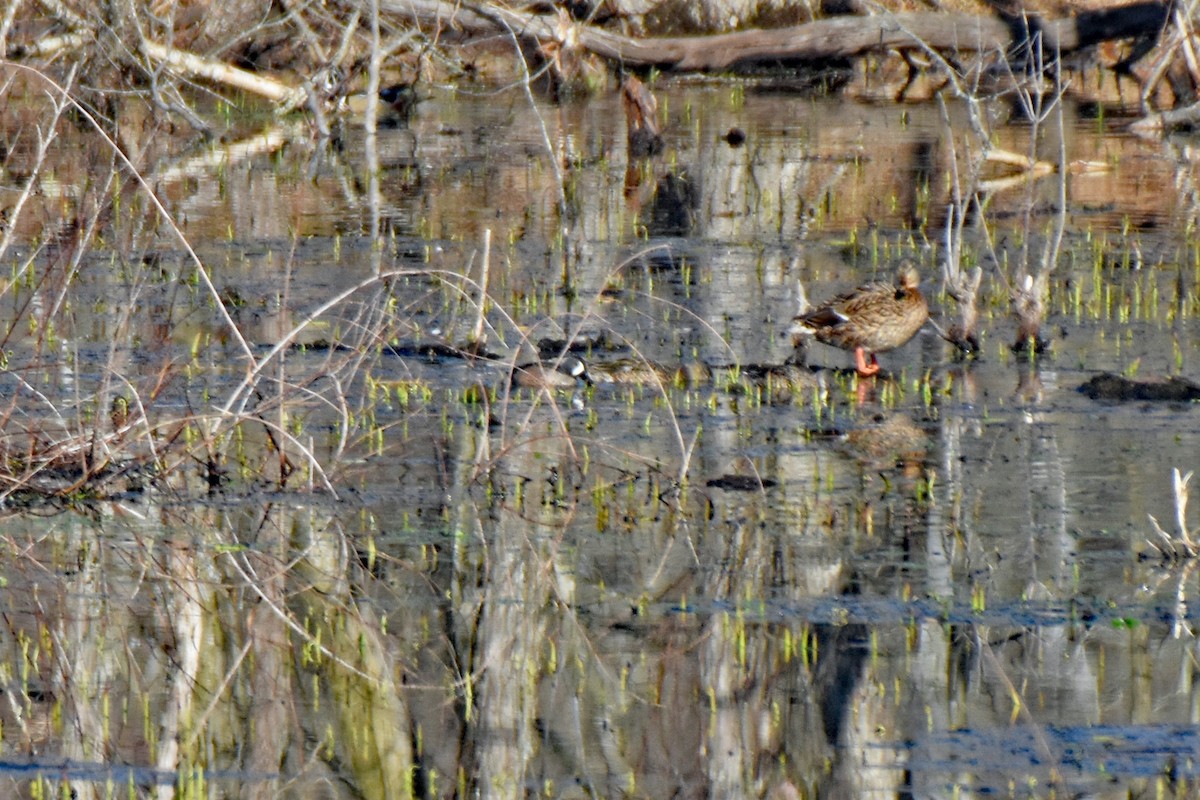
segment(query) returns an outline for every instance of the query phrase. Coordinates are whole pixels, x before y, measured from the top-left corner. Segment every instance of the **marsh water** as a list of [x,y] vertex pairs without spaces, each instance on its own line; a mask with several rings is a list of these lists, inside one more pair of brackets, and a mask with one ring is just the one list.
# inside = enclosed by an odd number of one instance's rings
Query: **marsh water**
[[[1062,209],[1057,175],[997,187],[966,227],[966,256],[984,267],[982,352],[964,360],[931,329],[881,359],[883,376],[857,379],[850,354],[815,343],[797,366],[786,330],[799,305],[890,274],[905,256],[918,262],[935,320],[946,326],[956,313],[939,274],[954,158],[968,160],[961,108],[809,96],[765,86],[685,82],[656,86],[668,134],[662,155],[630,164],[616,96],[553,104],[520,89],[480,92],[431,89],[410,123],[378,131],[379,184],[369,180],[363,130],[348,124],[336,142],[316,142],[304,123],[165,155],[145,174],[212,282],[211,291],[178,236],[155,218],[137,187],[108,191],[122,202],[66,282],[49,230],[80,201],[82,180],[45,189],[20,219],[4,305],[6,438],[26,449],[30,431],[109,427],[109,398],[154,422],[155,434],[105,438],[118,477],[99,493],[40,503],[10,489],[3,531],[0,770],[9,796],[138,797],[1069,797],[1187,796],[1200,778],[1193,565],[1157,558],[1150,514],[1171,534],[1178,529],[1173,472],[1200,468],[1196,404],[1092,401],[1076,389],[1097,372],[1200,378],[1200,309],[1194,140],[1136,138],[1123,130],[1120,110],[1067,100],[1061,139],[1069,161],[1090,165],[1066,175]],[[1014,354],[1008,291],[1024,244],[1039,253],[1062,212],[1067,228],[1050,289],[1047,352]],[[513,365],[579,354],[595,382],[542,390],[512,384]],[[1001,147],[1057,153],[1060,136],[1053,124],[1036,128],[998,100],[991,112]]]

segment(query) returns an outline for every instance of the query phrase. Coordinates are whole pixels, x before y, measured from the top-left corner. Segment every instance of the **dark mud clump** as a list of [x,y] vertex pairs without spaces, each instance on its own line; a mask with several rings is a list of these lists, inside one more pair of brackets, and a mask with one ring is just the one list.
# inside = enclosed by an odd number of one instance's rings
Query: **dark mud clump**
[[1161,401],[1192,402],[1200,400],[1200,386],[1186,379],[1178,377],[1162,378],[1155,378],[1139,381],[1108,373],[1103,373],[1093,377],[1079,387],[1078,391],[1093,399],[1120,401]]
[[706,485],[711,488],[716,488],[728,491],[743,492],[755,492],[774,487],[777,481],[767,478],[761,478],[752,475],[728,474],[707,481]]

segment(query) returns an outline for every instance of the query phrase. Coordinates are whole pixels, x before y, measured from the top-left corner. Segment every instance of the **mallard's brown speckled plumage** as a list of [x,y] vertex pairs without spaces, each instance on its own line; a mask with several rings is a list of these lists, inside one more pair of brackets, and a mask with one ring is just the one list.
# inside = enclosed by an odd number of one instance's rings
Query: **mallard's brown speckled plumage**
[[[920,329],[928,319],[928,307],[919,289],[919,276],[912,264],[900,266],[894,283],[880,282],[870,283],[838,296],[795,318],[791,330],[794,346],[807,336],[814,336],[818,341],[844,349],[855,351],[857,369],[861,375],[872,375],[880,371],[874,353],[890,351],[907,343]],[[866,363],[864,351],[871,354],[871,364]]]

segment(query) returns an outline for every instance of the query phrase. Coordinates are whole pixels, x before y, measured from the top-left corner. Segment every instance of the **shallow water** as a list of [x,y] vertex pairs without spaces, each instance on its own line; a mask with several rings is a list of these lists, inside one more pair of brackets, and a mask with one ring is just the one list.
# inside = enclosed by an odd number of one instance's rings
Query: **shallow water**
[[[856,382],[849,354],[814,344],[807,368],[758,376],[791,355],[785,331],[802,289],[815,300],[891,271],[903,255],[918,259],[936,315],[954,313],[937,276],[952,137],[933,105],[864,104],[719,85],[675,85],[659,89],[670,132],[665,155],[627,170],[617,99],[532,108],[524,93],[434,93],[409,126],[380,130],[380,195],[370,198],[357,128],[334,147],[312,147],[305,130],[214,169],[192,152],[160,166],[155,185],[207,269],[246,346],[229,329],[179,243],[163,228],[97,244],[67,288],[14,278],[5,301],[9,454],[37,431],[103,429],[110,395],[143,402],[166,467],[132,470],[99,498],[70,495],[70,511],[12,494],[3,536],[3,779],[15,794],[253,797],[541,796],[772,797],[1185,794],[1197,779],[1193,567],[1145,558],[1151,515],[1175,530],[1171,471],[1200,467],[1195,405],[1093,402],[1075,389],[1096,371],[1197,376],[1200,263],[1186,141],[1143,141],[1069,107],[1067,157],[1106,165],[1068,178],[1066,244],[1051,286],[1050,350],[1030,362],[1012,354],[1006,278],[1026,239],[1041,248],[1058,194],[1052,180],[992,194],[985,212],[998,244],[993,258],[970,229],[970,255],[986,266],[982,358],[964,363],[931,331],[882,359],[885,377]],[[543,339],[581,340],[598,384],[548,393],[508,386],[507,373]],[[489,229],[487,349],[494,358],[459,358],[437,347],[464,342],[474,323]],[[148,437],[105,438],[118,467],[147,460]],[[1023,151],[1029,125],[999,127],[1002,146]],[[54,249],[34,255],[29,275],[59,275]],[[253,357],[266,376],[254,392],[236,392]],[[202,433],[230,435],[216,464]],[[34,223],[21,219],[26,238],[13,270],[33,251]],[[211,413],[225,404],[247,414],[236,426]],[[749,137],[739,149],[719,138],[736,125]]]

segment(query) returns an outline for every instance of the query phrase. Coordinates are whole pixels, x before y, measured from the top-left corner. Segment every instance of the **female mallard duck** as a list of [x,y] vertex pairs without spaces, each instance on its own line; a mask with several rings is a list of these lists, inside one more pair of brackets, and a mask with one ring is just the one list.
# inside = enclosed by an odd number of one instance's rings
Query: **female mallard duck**
[[[880,370],[875,354],[895,349],[907,343],[920,329],[928,319],[927,303],[919,290],[919,274],[910,262],[899,267],[894,283],[882,282],[870,283],[838,296],[795,318],[791,330],[794,346],[798,346],[805,336],[815,336],[818,341],[844,349],[855,351],[857,372],[863,376],[875,375]],[[864,351],[870,354],[870,365],[864,359]]]

